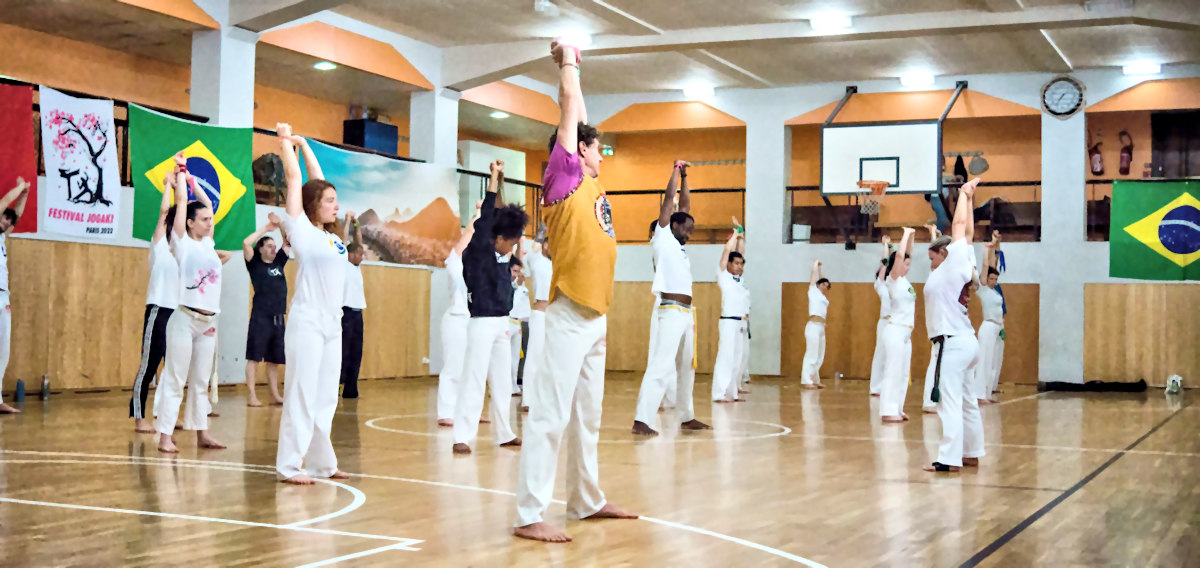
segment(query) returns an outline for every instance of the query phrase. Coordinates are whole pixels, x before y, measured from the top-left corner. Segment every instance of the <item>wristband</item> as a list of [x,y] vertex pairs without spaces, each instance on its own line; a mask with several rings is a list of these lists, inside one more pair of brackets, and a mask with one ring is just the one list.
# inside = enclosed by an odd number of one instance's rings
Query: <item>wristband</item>
[[740,234],[744,233],[744,227],[740,226],[736,226],[734,229],[736,233]]

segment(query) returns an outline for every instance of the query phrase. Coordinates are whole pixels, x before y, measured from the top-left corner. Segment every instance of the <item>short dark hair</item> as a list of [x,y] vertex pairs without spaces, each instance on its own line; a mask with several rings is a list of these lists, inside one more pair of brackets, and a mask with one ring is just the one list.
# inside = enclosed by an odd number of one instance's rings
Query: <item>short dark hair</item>
[[516,255],[512,256],[510,260],[511,264],[511,266],[519,267],[523,267],[523,263]]
[[987,274],[987,276],[995,275],[998,277],[1000,276],[1000,272],[994,267],[988,267]]
[[649,233],[652,238],[653,235],[656,231],[658,224],[658,219],[655,219],[651,221],[649,228]]
[[357,242],[351,242],[346,248],[348,254],[362,252],[362,246]]
[[[600,132],[594,127],[580,121],[577,125],[577,139],[579,143],[583,143],[586,146],[590,146],[592,143],[600,138]],[[557,136],[558,132],[557,127],[549,139],[548,150],[552,153],[558,140]],[[571,151],[577,151],[577,148],[565,149]]]
[[252,260],[262,261],[261,249],[268,241],[273,242],[274,239],[270,236],[263,236],[256,242],[253,248]]
[[831,288],[831,283],[829,279],[825,278],[820,278],[817,282],[818,286],[822,284],[829,284]]
[[670,218],[670,225],[683,224],[690,220],[694,222],[694,218],[688,213],[679,211],[672,214]]
[[936,253],[940,253],[944,252],[948,245],[952,243],[952,238],[949,236],[943,235],[932,241],[929,250]]
[[728,256],[727,262],[731,263],[737,259],[742,259],[744,264],[745,260],[743,255],[739,252],[735,251],[731,251]]
[[11,224],[15,226],[19,219],[19,217],[14,209],[10,208],[6,208],[3,212],[3,216],[9,220]]
[[520,206],[514,205],[509,205],[496,209],[494,213],[495,219],[492,228],[492,234],[493,238],[500,237],[507,239],[518,239],[524,234],[524,230],[528,220],[528,215]]

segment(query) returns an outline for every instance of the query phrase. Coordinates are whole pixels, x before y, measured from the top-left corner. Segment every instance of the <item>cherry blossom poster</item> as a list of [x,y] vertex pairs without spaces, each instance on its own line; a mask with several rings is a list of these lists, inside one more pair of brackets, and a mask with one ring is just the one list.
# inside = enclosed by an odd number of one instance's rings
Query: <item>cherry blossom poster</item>
[[115,238],[119,221],[121,190],[113,114],[113,102],[109,100],[75,98],[42,85],[39,98],[46,183],[41,193],[43,200],[41,230],[79,237]]

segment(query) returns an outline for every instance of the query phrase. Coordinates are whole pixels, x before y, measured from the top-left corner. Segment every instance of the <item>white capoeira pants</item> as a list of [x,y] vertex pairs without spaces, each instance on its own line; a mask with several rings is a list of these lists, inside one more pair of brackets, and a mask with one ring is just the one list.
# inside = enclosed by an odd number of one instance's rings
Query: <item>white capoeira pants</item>
[[994,322],[985,320],[979,327],[977,336],[979,345],[978,363],[975,367],[972,385],[972,393],[978,400],[986,400],[990,399],[1000,371],[998,349],[1002,342],[999,337],[1001,326]]
[[154,406],[156,418],[155,427],[160,434],[169,436],[174,432],[186,383],[190,390],[184,413],[183,427],[187,430],[205,431],[208,426],[208,415],[211,410],[209,399],[209,384],[212,373],[216,343],[216,328],[218,316],[203,315],[182,306],[172,314],[167,324],[165,366],[155,395]]
[[1002,369],[1006,339],[1002,338],[997,343],[995,354],[995,374],[989,391],[989,395],[998,389],[998,382]]
[[[523,381],[527,393],[530,382],[535,380],[543,364],[542,358],[545,352],[546,332],[546,312],[535,309],[531,312],[528,328],[530,336],[526,344],[525,363]],[[529,406],[528,395],[522,401],[523,406]]]
[[875,339],[876,338],[872,361],[870,376],[869,389],[870,394],[880,394],[885,373],[885,352],[884,337],[889,321],[887,318],[880,318],[877,323]]
[[885,362],[880,394],[881,398],[879,408],[880,416],[898,416],[902,414],[908,388],[911,363],[912,347],[911,339],[912,327],[900,324],[889,323],[883,331]]
[[278,479],[287,479],[303,474],[319,478],[328,478],[338,471],[336,454],[331,442],[331,427],[338,402],[341,371],[342,339],[341,312],[340,306],[328,311],[292,304],[284,338],[286,359],[283,408],[279,431],[276,471]]
[[522,353],[522,322],[518,320],[509,319],[510,367],[511,392],[515,395],[521,393],[521,387],[518,383],[518,379],[520,371],[520,364]]
[[742,354],[742,359],[741,363],[742,375],[739,381],[744,384],[748,384],[750,381],[749,360],[750,356],[750,333],[748,320],[744,320],[746,327],[746,334],[742,339],[743,347],[741,352]]
[[437,399],[437,419],[454,419],[457,397],[466,355],[467,343],[467,330],[470,319],[469,315],[452,314],[447,310],[441,321],[441,342],[443,363],[438,382]]
[[923,389],[923,410],[935,410],[938,405],[932,401],[932,390],[934,382],[934,377],[937,349],[937,344],[931,344],[929,363],[925,375]]
[[720,319],[718,323],[719,337],[718,350],[714,366],[712,389],[712,400],[738,399],[738,388],[742,378],[745,364],[747,360],[745,352],[749,346],[746,340],[746,324],[745,320]]
[[[658,310],[661,300],[659,296],[655,295],[650,316],[649,342],[647,358],[646,368],[649,369],[654,358],[654,351],[658,333]],[[672,408],[676,406],[677,388],[677,384],[673,382],[669,382],[662,402],[662,406]]]
[[819,372],[824,360],[826,346],[825,342],[826,334],[825,324],[821,322],[809,321],[805,328],[805,336],[806,348],[803,360],[802,384],[820,384]]
[[607,502],[598,482],[599,472],[597,450],[601,423],[605,373],[607,319],[561,295],[546,310],[545,345],[541,371],[535,380],[527,383],[525,397],[529,400],[530,412],[525,422],[518,481],[515,527],[523,527],[543,520],[543,514],[553,498],[560,445],[565,431],[567,447],[566,482],[568,515],[577,518],[589,517],[604,507]]
[[512,397],[510,325],[508,317],[472,317],[468,324],[466,357],[455,410],[453,430],[454,442],[471,445],[477,436],[484,403],[485,390],[490,390],[491,402],[490,414],[494,441],[497,445],[511,441],[516,437],[510,426],[509,419]]
[[[9,303],[9,292],[0,290],[0,383],[2,383],[10,359],[11,347],[11,307]],[[137,394],[135,391],[135,398]]]
[[969,392],[969,384],[972,380],[972,365],[978,353],[978,341],[973,334],[947,337],[944,342],[939,385],[940,399],[938,406],[938,416],[942,425],[942,436],[936,461],[945,465],[962,467],[962,458],[977,458],[985,455],[982,419],[977,401]]
[[694,419],[693,394],[695,371],[693,367],[695,322],[693,309],[675,305],[662,305],[658,310],[658,321],[651,359],[642,381],[638,398],[635,420],[652,426],[660,404],[668,388],[669,383],[677,383],[676,407],[679,412],[680,422],[688,422]]

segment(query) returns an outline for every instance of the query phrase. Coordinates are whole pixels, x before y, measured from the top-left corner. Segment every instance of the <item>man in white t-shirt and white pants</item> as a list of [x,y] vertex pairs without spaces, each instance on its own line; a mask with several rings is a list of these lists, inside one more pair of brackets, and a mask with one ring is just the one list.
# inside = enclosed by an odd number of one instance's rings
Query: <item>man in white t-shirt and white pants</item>
[[963,466],[978,466],[979,458],[985,455],[982,422],[978,405],[970,387],[973,377],[971,370],[978,352],[979,344],[967,313],[966,305],[973,279],[974,265],[971,244],[974,229],[973,210],[973,195],[979,179],[975,178],[960,188],[950,239],[943,237],[932,243],[928,252],[933,269],[923,289],[929,325],[928,333],[936,348],[935,370],[933,392],[943,433],[936,461],[924,467],[927,472],[957,472]]
[[808,304],[809,318],[805,328],[805,338],[806,348],[803,361],[802,380],[802,388],[809,389],[816,389],[825,388],[820,383],[819,372],[824,360],[826,345],[826,319],[829,303],[826,295],[831,287],[830,281],[824,277],[821,269],[822,263],[818,260],[814,260],[810,276],[810,286],[808,290]]
[[744,355],[748,349],[748,320],[751,301],[749,291],[742,282],[745,261],[743,233],[735,230],[726,244],[719,262],[717,281],[722,297],[722,309],[719,321],[719,344],[713,372],[712,401],[724,403],[738,401],[739,387],[748,358]]
[[[656,335],[652,342],[654,350],[641,385],[632,432],[637,435],[654,436],[658,434],[651,426],[666,392],[668,382],[677,381],[677,405],[682,430],[704,430],[712,427],[695,419],[692,396],[695,376],[695,315],[692,303],[692,276],[690,263],[684,247],[694,228],[694,219],[686,211],[685,204],[689,199],[686,181],[687,162],[676,162],[666,192],[652,244],[655,256],[656,270],[652,291],[660,297]],[[674,212],[674,199],[677,185],[681,179],[683,187],[679,212]]]
[[[10,360],[11,326],[11,308],[9,300],[9,283],[7,261],[7,237],[16,225],[25,208],[30,186],[23,178],[18,176],[16,186],[7,192],[0,200],[0,380],[2,380]],[[21,411],[0,401],[0,414],[15,414]]]

